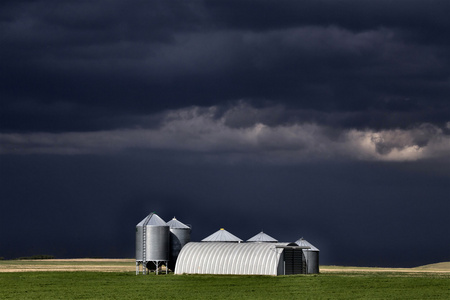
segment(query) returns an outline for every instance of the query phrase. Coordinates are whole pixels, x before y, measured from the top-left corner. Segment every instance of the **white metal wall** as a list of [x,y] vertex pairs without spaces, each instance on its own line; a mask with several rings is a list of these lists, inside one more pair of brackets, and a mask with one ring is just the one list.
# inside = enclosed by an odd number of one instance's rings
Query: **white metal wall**
[[279,266],[283,249],[274,247],[281,244],[269,243],[237,243],[215,242],[202,242],[198,243],[192,242],[185,245],[179,254],[175,269],[175,274],[231,274],[242,275],[246,274],[251,275],[279,275]]

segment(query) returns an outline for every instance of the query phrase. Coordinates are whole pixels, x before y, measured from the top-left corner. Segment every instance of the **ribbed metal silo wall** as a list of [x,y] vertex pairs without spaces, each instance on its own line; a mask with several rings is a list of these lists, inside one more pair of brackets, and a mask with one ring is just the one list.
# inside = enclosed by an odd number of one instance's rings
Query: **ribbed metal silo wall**
[[146,261],[169,261],[169,226],[146,226],[146,242],[145,240],[146,248]]
[[143,246],[144,248],[143,239],[143,226],[136,226],[136,261],[143,261]]
[[179,254],[182,248],[185,245],[190,242],[191,234],[191,229],[189,228],[171,228],[170,231],[170,243],[169,264],[169,268],[172,270],[176,269],[175,268],[175,264]]
[[305,250],[304,253],[306,258],[307,264],[307,273],[310,274],[318,274],[319,272],[319,253],[321,252],[317,251]]

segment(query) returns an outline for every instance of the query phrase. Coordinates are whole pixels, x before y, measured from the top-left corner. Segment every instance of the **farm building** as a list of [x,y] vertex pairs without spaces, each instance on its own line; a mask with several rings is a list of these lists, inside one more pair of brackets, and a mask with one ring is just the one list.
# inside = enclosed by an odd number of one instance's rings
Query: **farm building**
[[302,274],[306,274],[306,262],[303,255],[302,247],[294,243],[290,244],[286,243],[255,243],[203,242],[192,242],[187,244],[181,251],[176,264],[175,274],[222,274],[245,275],[281,275]]
[[191,227],[186,225],[174,218],[167,223],[154,213],[153,212],[136,225],[136,274],[138,274],[141,266],[143,275],[149,270],[155,270],[157,274],[159,268],[164,265],[167,273],[168,269],[172,270],[176,274],[207,274],[280,275],[319,273],[319,250],[311,244],[302,238],[293,243],[282,243],[265,233],[261,232],[250,238],[246,242],[222,228],[199,242],[190,242]]

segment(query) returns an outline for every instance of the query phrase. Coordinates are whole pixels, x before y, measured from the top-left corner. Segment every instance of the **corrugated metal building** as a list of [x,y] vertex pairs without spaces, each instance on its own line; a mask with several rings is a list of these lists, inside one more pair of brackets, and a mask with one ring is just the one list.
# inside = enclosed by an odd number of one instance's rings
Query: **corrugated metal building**
[[281,275],[304,274],[307,272],[306,263],[302,250],[304,248],[294,243],[240,243],[218,242],[192,242],[185,245],[182,249],[177,260],[175,270],[175,274],[223,274],[246,275]]
[[143,275],[149,270],[155,270],[157,274],[159,268],[164,265],[167,274],[169,267],[176,274],[212,274],[257,275],[285,275],[319,273],[319,250],[302,238],[293,243],[280,243],[275,239],[262,231],[249,239],[244,243],[241,239],[222,228],[216,232],[203,239],[202,242],[190,242],[191,227],[186,225],[174,218],[167,223],[155,213],[151,213],[136,225],[136,274],[138,274],[141,266]]

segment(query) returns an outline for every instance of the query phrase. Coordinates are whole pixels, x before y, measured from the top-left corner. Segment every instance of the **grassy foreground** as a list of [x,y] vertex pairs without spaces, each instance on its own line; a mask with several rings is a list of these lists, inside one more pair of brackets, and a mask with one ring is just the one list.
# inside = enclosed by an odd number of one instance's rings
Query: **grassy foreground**
[[366,273],[331,273],[315,275],[281,276],[277,277],[265,276],[223,276],[201,275],[141,275],[137,276],[132,272],[20,272],[0,273],[0,299],[450,299],[450,275],[442,275],[426,273],[392,273],[388,272]]

